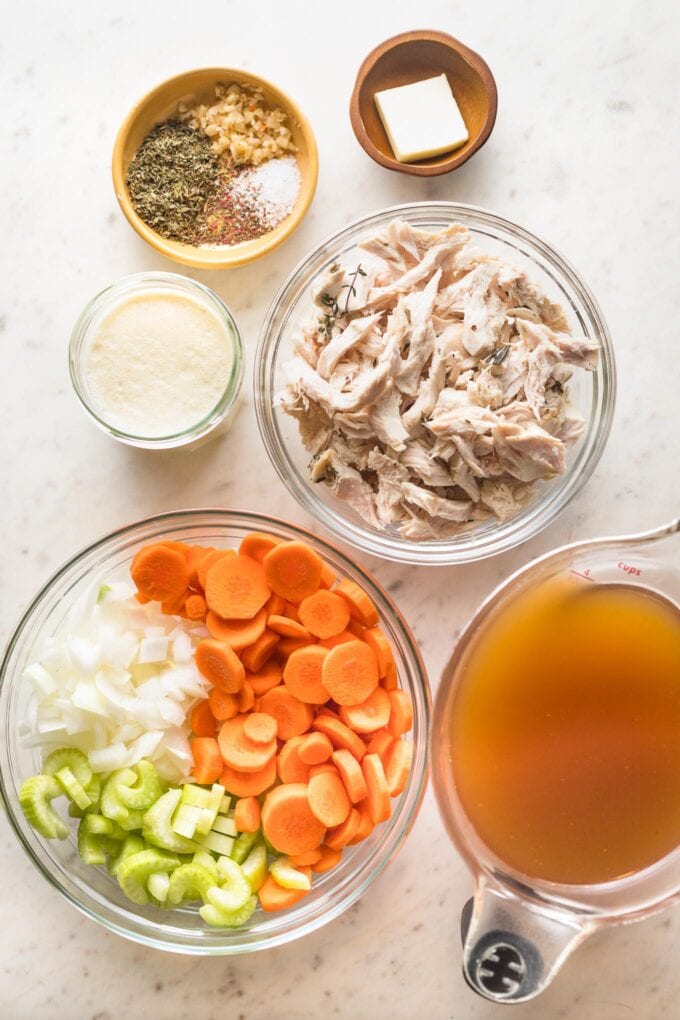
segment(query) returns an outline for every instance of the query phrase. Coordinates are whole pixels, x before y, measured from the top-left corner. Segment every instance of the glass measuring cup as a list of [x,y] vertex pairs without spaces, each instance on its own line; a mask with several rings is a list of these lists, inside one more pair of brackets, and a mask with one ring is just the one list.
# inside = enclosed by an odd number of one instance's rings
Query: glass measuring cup
[[534,997],[548,985],[564,961],[588,935],[604,925],[630,922],[648,916],[680,898],[680,846],[648,867],[612,881],[595,884],[566,885],[535,878],[509,867],[485,845],[468,819],[456,790],[451,761],[450,722],[453,703],[462,665],[473,639],[488,620],[522,592],[566,572],[594,585],[630,585],[654,593],[680,610],[680,518],[660,528],[639,534],[580,542],[565,546],[536,560],[515,573],[488,597],[462,634],[443,675],[436,700],[433,721],[432,774],[436,797],[447,831],[475,877],[475,894],[463,912],[463,972],[468,983],[479,995],[496,1002],[517,1003]]

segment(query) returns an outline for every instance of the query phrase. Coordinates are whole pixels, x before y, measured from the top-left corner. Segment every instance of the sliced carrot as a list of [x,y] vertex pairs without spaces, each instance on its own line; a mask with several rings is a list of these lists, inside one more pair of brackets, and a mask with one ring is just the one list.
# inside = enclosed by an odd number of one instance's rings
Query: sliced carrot
[[329,564],[324,561],[323,563],[320,583],[320,587],[324,589],[331,589],[337,578],[334,570]]
[[268,617],[270,615],[285,615],[284,610],[287,602],[280,596],[274,593],[270,597],[265,606]]
[[310,808],[317,819],[327,828],[333,828],[345,821],[351,809],[351,804],[343,783],[338,774],[328,771],[316,775],[310,778],[307,791]]
[[267,627],[279,636],[308,642],[312,640],[312,634],[300,623],[283,615],[270,615],[267,620]]
[[350,579],[343,579],[333,591],[347,600],[352,618],[356,620],[365,627],[375,627],[379,621],[379,616],[376,608],[369,596],[363,590],[360,586]]
[[293,867],[297,868],[313,866],[315,864],[322,858],[322,851],[321,847],[318,847],[298,855],[289,856],[290,863]]
[[240,651],[254,644],[264,632],[267,620],[266,609],[262,608],[252,619],[246,621],[240,620],[224,620],[211,610],[206,613],[206,625],[212,637],[226,643],[236,651]]
[[386,763],[396,738],[386,729],[374,732],[371,737],[366,746],[366,754],[377,753],[385,766]]
[[283,668],[281,664],[274,659],[270,659],[257,673],[251,673],[247,674],[247,679],[253,689],[255,696],[260,697],[281,682],[283,674]]
[[131,569],[131,576],[138,590],[150,599],[162,602],[172,601],[184,594],[189,582],[189,570],[183,553],[176,549],[159,544],[144,547],[135,557]]
[[262,830],[269,843],[280,853],[297,855],[321,845],[327,828],[313,813],[308,800],[308,786],[303,783],[287,783],[276,787],[267,794],[262,809]]
[[215,738],[217,730],[216,723],[216,719],[213,714],[208,700],[204,700],[195,705],[191,710],[189,714],[189,721],[192,732],[198,737],[211,737]]
[[302,761],[308,765],[316,765],[328,760],[333,752],[333,746],[329,738],[324,734],[315,731],[304,736],[298,753]]
[[194,763],[192,771],[192,775],[195,781],[200,784],[210,784],[215,782],[221,775],[223,768],[223,763],[218,744],[214,737],[205,736],[197,737],[190,741]]
[[356,620],[355,619],[351,619],[348,625],[348,629],[350,633],[359,638],[363,639],[363,635],[367,628]]
[[374,732],[386,726],[390,718],[391,709],[390,698],[386,692],[378,685],[365,701],[359,704],[347,706],[342,705],[339,710],[340,719],[354,731],[361,734]]
[[313,720],[313,710],[309,705],[294,697],[287,688],[281,685],[270,690],[261,697],[258,710],[271,715],[276,719],[278,728],[278,735],[280,739],[287,740],[291,737],[300,735],[309,729]]
[[413,753],[413,742],[402,739],[396,739],[389,755],[385,768],[385,774],[389,796],[394,797],[402,793],[406,785],[411,768]]
[[366,746],[359,736],[350,729],[338,718],[333,715],[324,713],[316,716],[312,725],[312,729],[327,735],[336,749],[344,748],[351,752],[358,761],[362,760],[366,752]]
[[262,564],[265,554],[283,541],[283,540],[267,533],[261,532],[250,532],[243,539],[239,547],[239,554],[248,557]]
[[194,589],[203,588],[198,578],[198,565],[205,555],[213,549],[207,547],[187,545],[184,553],[189,571],[189,587]]
[[220,778],[221,783],[229,793],[238,797],[258,796],[268,790],[277,780],[276,760],[273,758],[264,768],[257,772],[245,773],[225,765]]
[[249,711],[253,708],[255,700],[254,692],[251,684],[246,679],[237,695],[238,709],[241,714]]
[[398,689],[388,692],[391,707],[391,712],[387,728],[392,735],[398,736],[409,731],[413,724],[413,708],[411,699],[409,693],[402,689]]
[[285,665],[283,673],[283,678],[286,688],[299,700],[309,704],[324,704],[329,698],[329,693],[322,681],[322,672],[323,664],[329,652],[317,645],[308,645],[292,652]]
[[330,870],[338,864],[342,857],[342,851],[334,849],[324,844],[321,848],[321,856],[317,862],[312,866],[312,870],[316,873],[324,873]]
[[292,653],[313,643],[314,639],[310,637],[307,639],[281,638],[277,646],[276,651],[280,658],[288,658]]
[[185,611],[189,619],[195,621],[201,621],[205,619],[207,610],[207,605],[203,596],[197,593],[193,593],[187,597],[184,606]]
[[382,686],[387,692],[397,689],[398,685],[398,676],[396,664],[394,661],[389,664],[381,681]]
[[324,589],[320,589],[312,595],[302,600],[299,606],[299,612],[300,620],[310,633],[321,639],[331,638],[345,630],[350,620],[350,611],[348,602],[340,596]]
[[232,718],[239,714],[238,700],[238,695],[228,693],[218,687],[213,687],[209,694],[208,699],[212,713],[215,719],[220,721],[224,721]]
[[269,551],[263,561],[266,580],[271,590],[293,603],[298,603],[306,597],[312,594],[319,588],[323,567],[323,562],[317,553],[300,540],[282,543]]
[[145,595],[142,592],[138,591],[134,593],[134,598],[142,605],[147,604],[153,600],[150,597]]
[[199,561],[196,567],[196,574],[198,582],[201,588],[205,590],[207,577],[207,572],[210,567],[219,560],[225,557],[235,556],[236,552],[232,549],[227,550],[221,549],[212,549],[205,554]]
[[384,677],[390,665],[394,663],[394,658],[391,646],[387,638],[383,632],[379,627],[374,627],[365,629],[361,636],[362,640],[366,642],[374,651],[378,665],[379,677]]
[[307,783],[310,771],[309,766],[305,765],[299,757],[299,748],[304,738],[299,736],[287,740],[282,746],[277,758],[277,769],[279,777],[283,783]]
[[211,638],[206,638],[199,642],[194,655],[196,665],[203,676],[216,686],[220,687],[227,693],[236,693],[242,685],[245,678],[245,669],[235,652],[226,644]]
[[246,733],[244,727],[246,716],[240,715],[223,723],[218,736],[219,749],[226,765],[241,772],[259,772],[274,758],[277,748],[275,736],[265,743],[253,741]]
[[368,808],[368,799],[355,806],[360,815],[359,827],[354,837],[350,840],[348,845],[355,845],[367,838],[371,833],[375,827],[370,815]]
[[181,615],[184,609],[186,598],[186,590],[181,595],[174,599],[170,600],[161,601],[161,611],[167,615]]
[[284,608],[281,614],[290,619],[300,623],[300,619],[297,605],[288,601],[284,601]]
[[234,822],[236,829],[240,832],[247,832],[251,833],[259,830],[261,821],[261,814],[259,801],[253,796],[237,800],[234,811]]
[[325,845],[335,850],[340,850],[349,843],[356,835],[360,826],[361,814],[353,807],[344,822],[328,831],[325,838]]
[[356,759],[348,750],[342,748],[333,752],[331,759],[333,763],[337,768],[351,802],[355,804],[367,797],[368,791],[361,766]]
[[365,701],[378,685],[378,669],[375,655],[371,648],[359,639],[336,646],[329,651],[322,668],[322,681],[332,699],[339,705],[354,705]]
[[221,557],[209,567],[206,576],[205,596],[209,608],[224,619],[252,619],[263,607],[269,598],[271,593],[265,578],[265,572],[262,565],[245,556]]
[[389,818],[391,813],[390,799],[384,770],[381,758],[376,754],[372,753],[365,756],[362,763],[362,768],[368,791],[367,806],[370,817],[374,825]]
[[[266,912],[273,912],[291,907],[300,901],[307,894],[309,890],[291,889],[286,889],[280,886],[269,873],[257,893],[262,910]],[[311,875],[311,869],[307,869]]]
[[319,641],[320,646],[330,649],[336,647],[336,646],[356,639],[355,635],[350,630],[343,630],[341,633],[333,637]]
[[277,635],[266,629],[255,643],[242,651],[241,658],[243,665],[251,672],[256,673],[266,664],[280,640]]
[[277,737],[277,721],[271,716],[264,713],[252,712],[244,721],[244,730],[249,739],[257,743],[268,744]]
[[317,775],[325,773],[332,773],[339,774],[332,762],[327,761],[308,767],[308,776],[307,781]]

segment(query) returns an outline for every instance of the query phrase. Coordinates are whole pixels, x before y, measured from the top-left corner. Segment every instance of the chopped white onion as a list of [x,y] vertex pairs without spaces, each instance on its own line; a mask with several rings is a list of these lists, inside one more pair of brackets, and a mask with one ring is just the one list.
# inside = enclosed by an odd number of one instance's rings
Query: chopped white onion
[[[168,637],[154,635],[143,638],[140,644],[137,660],[139,664],[154,663],[164,663],[167,659],[169,642]],[[155,628],[147,628],[147,634],[150,629],[157,629]]]

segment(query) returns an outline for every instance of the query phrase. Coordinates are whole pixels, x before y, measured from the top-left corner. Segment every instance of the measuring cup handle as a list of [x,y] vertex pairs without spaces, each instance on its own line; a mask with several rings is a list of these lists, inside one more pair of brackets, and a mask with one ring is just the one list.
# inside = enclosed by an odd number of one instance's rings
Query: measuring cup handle
[[463,934],[463,971],[466,981],[475,992],[492,1001],[513,1003],[533,998],[548,985],[563,962],[583,939],[593,931],[593,925],[567,916],[559,916],[556,911],[547,912],[508,890],[483,878],[478,881],[473,902],[464,909],[463,916],[469,911],[469,924]]

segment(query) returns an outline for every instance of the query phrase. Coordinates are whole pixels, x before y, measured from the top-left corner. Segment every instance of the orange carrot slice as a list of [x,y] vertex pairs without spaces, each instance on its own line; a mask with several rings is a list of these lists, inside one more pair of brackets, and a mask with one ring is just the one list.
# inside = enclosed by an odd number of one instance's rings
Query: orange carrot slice
[[[262,910],[266,912],[273,912],[292,907],[308,894],[308,890],[285,889],[276,882],[269,873],[257,893]],[[311,877],[311,869],[300,868],[304,873],[305,869]]]
[[313,712],[311,707],[293,696],[282,684],[270,690],[261,697],[259,704],[259,711],[272,715],[277,721],[279,739],[287,740],[291,737],[300,735],[309,729],[313,720]]
[[257,772],[245,773],[224,765],[220,779],[221,783],[230,794],[239,797],[258,796],[268,790],[275,782],[277,777],[276,762],[274,757],[263,769]]
[[333,591],[347,600],[352,618],[356,620],[365,627],[375,627],[379,621],[379,616],[376,608],[369,596],[363,590],[360,586],[350,579],[343,579]]
[[245,678],[245,669],[235,652],[227,645],[209,637],[199,642],[195,652],[195,663],[201,674],[213,684],[221,688],[227,693],[236,693],[242,685]]
[[283,783],[307,783],[309,776],[310,768],[302,762],[299,756],[299,748],[304,738],[299,736],[288,739],[282,746],[277,758],[277,769],[279,777]]
[[366,753],[377,753],[385,765],[396,738],[386,729],[375,732],[366,745]]
[[192,775],[195,781],[200,784],[212,784],[220,777],[223,767],[222,759],[217,741],[212,737],[204,737],[196,737],[190,742],[194,763],[192,771]]
[[285,616],[277,615],[270,615],[267,620],[267,627],[279,636],[309,642],[313,640],[309,631],[300,623]]
[[308,767],[308,774],[307,781],[317,775],[325,773],[331,773],[338,774],[338,771],[331,761],[327,761]]
[[329,698],[329,693],[322,681],[322,670],[323,664],[329,652],[316,645],[308,645],[292,652],[287,661],[283,673],[283,678],[286,688],[297,698],[301,701],[310,704],[324,704]]
[[243,724],[245,733],[249,739],[257,743],[268,744],[277,737],[277,724],[276,719],[265,713],[253,712],[245,719]]
[[253,741],[246,733],[244,727],[246,716],[239,715],[223,723],[218,736],[219,749],[226,765],[241,772],[259,772],[274,758],[277,748],[275,736],[265,743]]
[[292,866],[296,868],[307,867],[312,866],[320,860],[322,856],[322,851],[321,847],[319,847],[298,855],[289,856],[289,859]]
[[325,639],[333,637],[345,630],[350,620],[350,611],[348,601],[330,591],[320,589],[312,595],[302,600],[299,606],[300,621],[310,633],[321,639]]
[[217,687],[213,687],[209,694],[208,699],[212,713],[215,719],[220,721],[224,721],[232,718],[239,714],[238,699],[237,695],[228,693]]
[[355,804],[361,801],[368,796],[368,791],[361,766],[353,755],[348,750],[340,748],[332,753],[331,760],[337,768],[351,802]]
[[413,708],[410,696],[404,689],[397,689],[387,693],[391,706],[391,711],[387,729],[394,736],[399,736],[409,731],[413,724]]
[[274,593],[270,597],[265,607],[268,616],[272,615],[275,616],[285,615],[284,610],[287,602],[280,596]]
[[226,643],[236,651],[240,651],[252,645],[261,637],[265,630],[267,619],[266,609],[262,608],[252,619],[246,621],[238,620],[224,620],[211,610],[206,613],[206,625],[212,637]]
[[386,820],[390,817],[391,811],[390,799],[385,775],[381,759],[377,754],[368,754],[363,758],[362,769],[368,790],[367,803],[368,813],[374,825]]
[[386,691],[378,685],[363,703],[355,705],[341,706],[339,712],[340,718],[345,724],[356,732],[361,734],[374,732],[385,727],[390,719],[391,708],[390,699]]
[[330,649],[335,647],[340,644],[355,640],[356,636],[349,630],[344,630],[336,636],[319,641],[320,646]]
[[207,605],[203,596],[197,593],[188,596],[185,601],[184,608],[188,618],[194,621],[201,621],[205,619],[207,610]]
[[280,638],[276,651],[279,658],[286,659],[296,651],[313,643],[314,639],[310,637],[307,639],[285,638]]
[[220,559],[225,557],[236,556],[236,552],[232,549],[227,550],[221,549],[212,549],[207,552],[199,561],[196,567],[196,577],[201,588],[205,590],[208,569]]
[[216,719],[213,714],[208,700],[204,700],[195,705],[191,710],[189,714],[189,722],[192,732],[198,737],[211,737],[215,738],[217,730],[216,725]]
[[236,803],[234,811],[234,822],[236,829],[240,832],[247,832],[251,833],[259,830],[261,821],[261,814],[259,802],[254,796],[239,799]]
[[388,665],[385,673],[381,681],[381,684],[386,691],[396,690],[398,686],[398,677],[396,663],[393,661]]
[[308,784],[307,793],[310,807],[315,817],[327,828],[332,828],[344,823],[351,809],[351,804],[343,783],[338,774],[328,771],[311,776]]
[[184,594],[189,582],[189,569],[184,555],[176,549],[159,544],[147,546],[136,554],[131,569],[132,579],[140,592],[150,599],[162,602],[175,600]]
[[209,609],[225,619],[252,619],[263,607],[272,593],[266,581],[264,567],[255,561],[245,556],[236,555],[219,559],[209,567],[206,576],[205,596]]
[[359,826],[355,835],[350,841],[348,845],[355,845],[367,838],[371,833],[375,826],[371,819],[368,807],[368,798],[356,806],[360,816]]
[[344,748],[351,752],[358,761],[362,760],[366,752],[366,746],[359,736],[333,715],[324,713],[316,716],[312,725],[313,729],[326,735],[336,749]]
[[312,732],[303,737],[299,752],[300,759],[307,765],[316,765],[328,760],[333,752],[333,746],[330,740],[326,735],[319,732]]
[[260,697],[281,682],[283,674],[283,668],[281,664],[273,659],[269,659],[265,664],[257,673],[252,673],[247,675],[248,682],[250,683],[256,697]]
[[413,753],[413,744],[403,739],[396,739],[389,755],[385,768],[385,776],[390,797],[394,797],[402,793],[406,785],[411,768]]
[[278,636],[270,631],[265,630],[255,643],[242,651],[241,658],[243,665],[251,672],[256,673],[266,664],[280,640]]
[[322,681],[332,699],[339,705],[354,705],[365,701],[378,685],[379,678],[376,657],[371,648],[359,639],[336,646],[329,651],[322,667]]
[[320,587],[324,589],[331,589],[336,581],[336,573],[330,565],[324,561],[323,564],[320,583]]
[[318,861],[312,866],[312,870],[316,873],[324,873],[330,870],[339,864],[342,857],[342,851],[334,849],[324,844],[321,848],[322,854]]
[[272,591],[280,595],[290,602],[297,603],[314,592],[319,588],[323,567],[323,562],[316,552],[301,541],[290,541],[278,545],[266,554],[263,561],[266,581]]
[[328,831],[325,838],[325,845],[334,850],[340,850],[354,839],[358,831],[361,818],[360,812],[352,808],[344,822]]
[[255,700],[254,692],[251,684],[246,679],[241,688],[236,696],[237,697],[239,713],[244,713],[248,712],[253,708]]
[[276,787],[268,793],[262,808],[262,830],[267,840],[280,853],[296,855],[317,847],[322,843],[327,828],[313,813],[308,800],[306,783],[288,783]]
[[381,678],[385,676],[390,665],[394,665],[394,658],[391,646],[387,638],[383,632],[379,627],[374,627],[365,629],[361,637],[372,649],[375,653],[378,666],[379,675]]
[[261,563],[268,552],[276,546],[280,544],[283,540],[267,533],[261,532],[252,532],[244,537],[239,547],[239,554],[248,557]]

